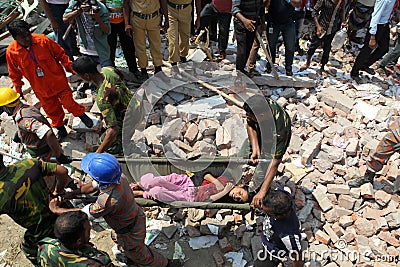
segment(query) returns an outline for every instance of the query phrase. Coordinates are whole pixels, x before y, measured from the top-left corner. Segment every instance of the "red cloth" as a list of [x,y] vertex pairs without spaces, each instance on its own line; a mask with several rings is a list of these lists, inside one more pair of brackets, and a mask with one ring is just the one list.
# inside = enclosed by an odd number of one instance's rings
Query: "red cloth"
[[7,47],[6,57],[8,65],[9,76],[14,84],[15,89],[18,93],[22,93],[22,88],[23,84],[22,77],[24,76],[29,82],[34,92],[46,113],[52,120],[51,127],[58,127],[63,125],[64,113],[62,109],[62,105],[75,116],[79,116],[84,113],[85,108],[74,101],[63,67],[69,72],[73,73],[72,67],[72,63],[69,58],[65,53],[62,47],[43,34],[32,34],[32,46],[34,54],[39,66],[43,70],[44,76],[39,78],[36,71],[37,67],[35,62],[29,54],[27,49],[23,47],[15,40]]
[[[219,192],[216,188],[215,184],[210,182],[206,180],[203,180],[203,181],[199,188],[195,198],[195,201],[200,202],[204,202],[209,201],[210,196],[217,194]],[[221,176],[216,178],[219,182],[221,182],[224,187],[228,182],[232,182],[230,179],[224,176]]]
[[232,11],[232,0],[212,0],[212,2],[217,11],[221,13],[231,13]]

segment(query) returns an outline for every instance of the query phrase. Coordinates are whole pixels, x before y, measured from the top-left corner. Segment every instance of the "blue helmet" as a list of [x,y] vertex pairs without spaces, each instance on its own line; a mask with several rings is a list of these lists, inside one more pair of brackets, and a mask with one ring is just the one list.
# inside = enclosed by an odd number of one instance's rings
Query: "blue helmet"
[[83,158],[81,163],[81,167],[84,172],[88,174],[96,181],[100,183],[105,184],[119,183],[121,178],[122,172],[122,168],[120,164],[114,156],[110,154],[106,153],[90,153]]

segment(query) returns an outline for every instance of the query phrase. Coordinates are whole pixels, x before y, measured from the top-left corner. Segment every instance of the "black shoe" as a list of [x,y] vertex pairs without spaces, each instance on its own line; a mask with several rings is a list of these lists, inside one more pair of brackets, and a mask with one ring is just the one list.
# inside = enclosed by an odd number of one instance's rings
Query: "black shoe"
[[362,80],[359,76],[360,75],[355,75],[351,74],[351,78],[358,84],[361,84]]
[[366,72],[371,75],[374,75],[375,73],[375,72],[372,68],[368,67],[366,68],[361,69],[361,70]]
[[254,77],[254,74],[245,70],[242,71],[247,77],[252,78]]
[[155,74],[161,72],[162,71],[162,67],[160,66],[156,66],[155,69]]
[[184,265],[184,261],[180,259],[168,259],[168,262],[167,267],[183,267]]
[[88,97],[87,96],[85,92],[86,90],[90,88],[89,83],[85,82],[86,83],[81,83],[77,88],[77,97],[75,98],[79,99],[83,99]]
[[286,76],[293,76],[293,74],[292,70],[287,69],[286,72]]
[[136,78],[140,78],[141,77],[141,73],[137,68],[135,69],[130,70],[131,74],[132,72]]
[[141,77],[143,82],[147,80],[148,78],[149,80],[149,74],[148,76],[147,69],[145,68],[141,68]]
[[93,127],[93,123],[92,119],[91,119],[84,113],[80,116],[79,117],[84,124],[89,128],[92,128]]
[[182,57],[181,55],[180,59],[180,63],[186,63],[187,61],[186,57]]
[[60,126],[62,127],[57,127],[58,132],[57,134],[57,138],[60,142],[60,140],[68,135],[67,131],[65,127],[66,126]]
[[348,182],[349,187],[359,187],[364,184],[367,183],[373,183],[373,182],[375,176],[375,172],[369,171],[371,170],[367,170],[364,175],[364,176],[356,178]]
[[265,72],[269,74],[272,72],[272,68],[270,64],[268,63],[267,63],[265,68]]

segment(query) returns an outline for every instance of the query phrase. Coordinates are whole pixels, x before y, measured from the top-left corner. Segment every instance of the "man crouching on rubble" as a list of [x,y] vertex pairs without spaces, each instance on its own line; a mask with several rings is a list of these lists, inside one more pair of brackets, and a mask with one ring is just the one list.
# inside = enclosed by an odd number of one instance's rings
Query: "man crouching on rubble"
[[[79,194],[86,194],[94,191],[99,187],[100,193],[96,202],[85,207],[83,211],[93,218],[103,217],[110,227],[116,232],[118,243],[122,247],[127,258],[139,266],[164,267],[177,267],[184,266],[180,260],[170,260],[145,245],[144,241],[146,233],[146,218],[142,210],[136,203],[132,190],[130,189],[128,180],[122,174],[122,168],[116,158],[110,154],[106,153],[90,153],[82,159],[81,166],[82,170],[93,178],[95,182],[82,186],[82,188],[75,190],[69,197]],[[51,211],[57,214],[80,209],[66,209],[60,207],[61,199],[57,198],[50,201],[50,207]]]
[[[271,153],[268,148],[272,149],[272,160],[268,168],[265,172],[265,178],[258,193],[254,197],[251,204],[258,208],[262,208],[262,201],[266,194],[276,174],[279,164],[289,145],[291,136],[291,121],[288,114],[278,103],[271,99],[260,95],[254,95],[247,99],[244,105],[244,110],[246,111],[247,121],[247,130],[249,142],[251,146],[251,152],[250,161],[254,164],[259,163],[260,157],[268,157]],[[263,166],[259,166],[262,168],[257,168],[254,176],[257,178],[258,174],[264,173]]]
[[[101,111],[107,129],[100,138],[97,153],[107,152],[113,154],[122,154],[123,150],[122,143],[122,130],[124,118],[129,105],[133,110],[129,113],[136,113],[135,111],[139,106],[139,102],[134,98],[132,93],[122,80],[121,76],[117,73],[115,68],[111,67],[103,67],[100,73],[97,69],[97,64],[90,58],[86,56],[82,56],[73,62],[72,69],[84,80],[88,82],[93,82],[97,88],[96,102],[100,111]],[[132,104],[130,105],[131,100],[132,100]]]
[[263,222],[262,243],[264,247],[264,250],[258,252],[257,258],[254,263],[254,267],[269,267],[278,266],[279,264],[288,260],[288,258],[293,262],[292,267],[298,267],[303,266],[301,243],[302,235],[300,232],[300,223],[296,213],[295,207],[293,203],[293,198],[289,188],[285,187],[280,187],[275,190],[270,190],[263,200],[263,210],[266,214]]

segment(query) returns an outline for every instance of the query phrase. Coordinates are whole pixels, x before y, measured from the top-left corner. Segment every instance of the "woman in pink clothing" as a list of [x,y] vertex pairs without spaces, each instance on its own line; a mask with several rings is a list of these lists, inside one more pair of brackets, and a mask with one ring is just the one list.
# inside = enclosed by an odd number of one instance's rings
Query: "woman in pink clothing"
[[178,174],[174,173],[166,176],[154,176],[153,174],[149,173],[142,176],[139,184],[131,184],[132,189],[136,197],[149,198],[164,202],[183,201],[194,202],[206,202],[215,201],[227,196],[227,198],[234,201],[243,203],[248,202],[251,197],[252,193],[250,193],[247,186],[243,185],[236,186],[226,176],[220,176],[216,178],[210,173],[205,174],[202,184],[197,189],[190,178],[185,174]]

